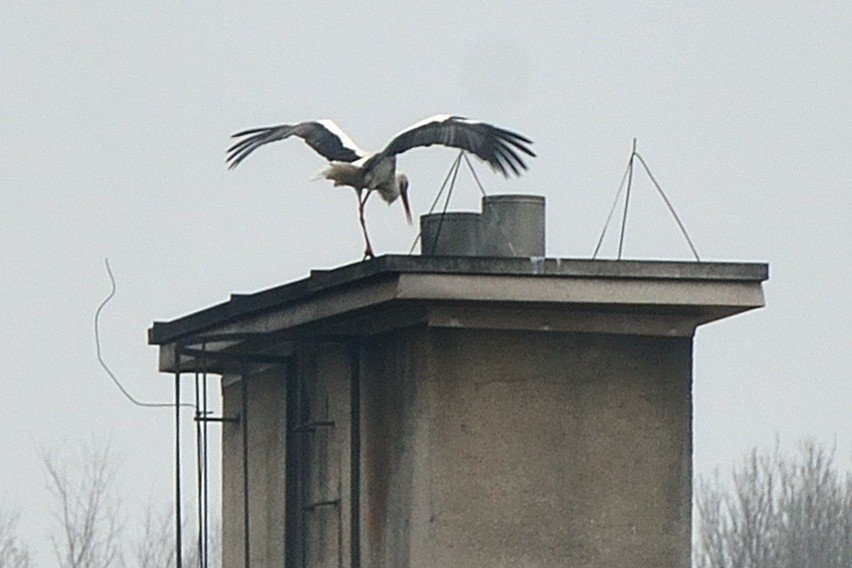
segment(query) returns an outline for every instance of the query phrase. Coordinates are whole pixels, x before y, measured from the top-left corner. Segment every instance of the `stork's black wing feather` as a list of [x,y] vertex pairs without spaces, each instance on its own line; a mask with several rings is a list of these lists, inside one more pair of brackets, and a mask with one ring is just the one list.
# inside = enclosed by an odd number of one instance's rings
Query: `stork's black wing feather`
[[353,162],[365,156],[367,152],[358,147],[335,123],[329,120],[303,122],[298,124],[256,128],[243,131],[236,133],[231,137],[239,140],[229,148],[227,160],[230,169],[235,167],[252,152],[262,145],[295,136],[301,138],[318,153],[330,161]]
[[535,153],[530,148],[531,140],[519,134],[485,123],[456,116],[438,115],[419,122],[399,133],[381,153],[387,156],[397,155],[412,148],[430,146],[434,144],[463,149],[474,154],[488,163],[495,170],[508,177],[509,172],[519,175],[527,167],[521,157],[521,153],[534,157]]

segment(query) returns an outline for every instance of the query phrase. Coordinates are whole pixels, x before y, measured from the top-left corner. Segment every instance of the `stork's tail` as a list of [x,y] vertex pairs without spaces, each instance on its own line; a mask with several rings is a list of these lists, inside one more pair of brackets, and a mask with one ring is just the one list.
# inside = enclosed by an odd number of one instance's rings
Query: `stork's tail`
[[333,181],[334,186],[349,186],[354,188],[358,188],[362,186],[362,169],[350,163],[336,162],[330,162],[328,167],[321,171],[316,179],[327,179]]

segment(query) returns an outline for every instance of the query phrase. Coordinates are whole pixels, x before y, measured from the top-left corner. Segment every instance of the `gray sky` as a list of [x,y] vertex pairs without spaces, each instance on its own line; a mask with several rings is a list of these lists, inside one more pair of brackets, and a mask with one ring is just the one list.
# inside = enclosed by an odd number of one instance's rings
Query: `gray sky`
[[[145,343],[151,321],[171,319],[225,300],[230,293],[255,291],[303,277],[311,270],[356,262],[362,251],[353,193],[310,180],[322,166],[322,160],[296,140],[265,147],[231,173],[223,164],[230,133],[247,127],[332,117],[363,147],[378,149],[397,131],[419,119],[444,111],[487,120],[532,137],[538,154],[526,176],[508,181],[478,168],[489,192],[541,192],[548,200],[548,256],[589,258],[627,161],[632,137],[672,201],[705,260],[770,261],[767,308],[702,328],[695,339],[695,473],[727,468],[749,447],[794,442],[807,433],[828,444],[836,442],[844,464],[852,453],[852,386],[847,358],[852,329],[849,289],[850,235],[852,12],[849,2],[798,3],[492,2],[477,7],[441,0],[426,3],[234,2],[9,2],[0,23],[0,123],[3,147],[0,153],[0,344],[0,417],[0,500],[23,510],[23,528],[46,565],[44,479],[37,457],[39,449],[76,445],[92,436],[110,440],[123,470],[117,482],[131,504],[170,501],[172,483],[171,412],[133,408],[108,381],[95,360],[92,314],[109,290],[102,258],[110,257],[119,291],[103,315],[104,355],[132,392],[149,401],[171,397],[171,380],[156,373],[156,350]],[[646,177],[638,177],[628,223],[626,257],[689,259],[689,250]],[[399,166],[410,176],[414,211],[425,212],[456,153],[432,147],[403,155]],[[417,230],[404,224],[401,208],[373,201],[367,211],[376,252],[407,252]],[[476,209],[479,193],[467,175],[456,188],[454,209]],[[605,252],[613,256],[617,243],[610,238]]]

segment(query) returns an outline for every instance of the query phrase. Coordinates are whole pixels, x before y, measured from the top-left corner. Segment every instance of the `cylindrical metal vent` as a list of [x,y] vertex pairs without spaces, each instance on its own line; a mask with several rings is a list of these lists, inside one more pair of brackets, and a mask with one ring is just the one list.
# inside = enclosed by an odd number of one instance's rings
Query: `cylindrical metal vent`
[[480,240],[480,214],[471,212],[448,212],[450,213],[424,215],[420,217],[421,233],[421,254],[429,256],[478,256]]
[[545,257],[545,200],[544,196],[528,195],[491,195],[483,198],[479,255],[484,256],[507,257]]

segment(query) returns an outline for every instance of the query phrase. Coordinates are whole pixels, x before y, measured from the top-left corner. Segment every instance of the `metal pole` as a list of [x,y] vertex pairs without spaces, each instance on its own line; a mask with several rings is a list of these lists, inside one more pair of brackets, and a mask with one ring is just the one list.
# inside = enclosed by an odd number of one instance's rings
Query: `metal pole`
[[[178,365],[176,365],[175,378],[175,484],[176,504],[175,508],[176,514],[176,568],[182,568],[182,531],[181,492],[180,439],[180,373]],[[179,356],[176,348],[176,361]]]
[[628,175],[626,191],[625,201],[622,219],[621,232],[619,242],[618,254],[617,259],[621,261],[622,255],[627,216],[629,205],[630,195],[632,182],[634,159],[636,155],[636,137],[633,140],[633,145],[628,167]]
[[248,437],[248,399],[247,378],[245,370],[245,364],[241,362],[241,400],[242,407],[241,411],[243,462],[243,480],[244,502],[244,568],[250,568],[250,531],[249,500]]
[[[198,562],[199,568],[204,568],[203,551],[203,488],[202,467],[203,469],[201,421],[196,420],[196,454],[197,512],[198,532],[197,536],[198,556]],[[200,395],[199,372],[197,369],[194,376],[195,380],[194,385],[195,404],[196,408],[195,414],[196,418],[200,416]]]
[[[208,422],[204,420],[203,431],[203,501],[204,505],[203,518],[203,567],[207,568],[209,564],[209,552],[208,548],[209,524],[208,518],[209,510],[208,485]],[[203,404],[203,413],[206,418],[208,411],[207,388],[207,373],[205,367],[202,374]]]

